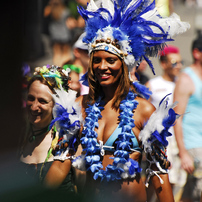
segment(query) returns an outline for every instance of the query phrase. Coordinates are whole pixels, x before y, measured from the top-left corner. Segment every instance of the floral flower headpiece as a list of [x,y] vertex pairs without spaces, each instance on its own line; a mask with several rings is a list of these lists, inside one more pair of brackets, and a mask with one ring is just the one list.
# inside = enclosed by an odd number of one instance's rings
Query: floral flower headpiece
[[147,61],[154,74],[154,69],[149,57],[153,57],[158,55],[159,50],[162,50],[166,42],[171,41],[173,36],[184,32],[190,27],[189,23],[181,22],[179,16],[174,13],[170,17],[162,18],[159,14],[155,5],[155,0],[152,2],[149,0],[100,0],[98,1],[90,0],[86,10],[80,6],[78,10],[81,15],[84,19],[86,23],[86,35],[83,40],[83,42],[87,43],[89,47],[89,53],[98,50],[104,50],[112,53],[123,59],[130,71],[134,66],[138,66],[143,59]]
[[73,71],[79,74],[81,73],[82,69],[81,67],[71,64],[65,64],[63,67],[64,70],[69,71],[67,72]]
[[66,70],[60,67],[52,65],[53,66],[48,65],[41,67],[37,67],[35,68],[35,72],[32,74],[35,76],[41,76],[51,87],[52,85],[47,78],[53,78],[55,80],[57,88],[62,88],[60,87],[68,84],[69,77],[68,76],[68,75],[70,71],[69,69]]

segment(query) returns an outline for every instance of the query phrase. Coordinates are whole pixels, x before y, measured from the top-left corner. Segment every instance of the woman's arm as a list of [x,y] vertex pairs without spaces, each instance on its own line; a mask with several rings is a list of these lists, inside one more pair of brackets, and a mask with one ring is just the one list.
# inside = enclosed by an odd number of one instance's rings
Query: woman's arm
[[68,174],[71,168],[71,161],[72,160],[68,159],[64,161],[59,161],[57,160],[53,162],[44,180],[44,185],[48,188],[54,189],[59,187],[62,183]]
[[[52,164],[44,180],[44,183],[45,187],[53,189],[57,188],[62,184],[69,172],[71,168],[72,164],[71,159],[67,159],[63,161],[61,160],[55,160]],[[85,177],[83,172],[81,172],[77,171],[76,174],[75,178],[76,180],[76,184],[80,186],[79,187],[83,186],[84,181],[83,183]],[[77,156],[81,155],[82,151],[82,149],[81,145],[78,145],[78,147],[76,153],[73,153],[71,154]],[[80,130],[80,134],[82,131],[82,127]],[[80,173],[80,177],[78,177],[79,175]]]
[[151,102],[143,98],[137,97],[136,99],[138,102],[139,103],[135,111],[134,112],[134,117],[133,117],[135,121],[135,124],[139,131],[141,131],[144,127],[147,122],[152,114],[156,109],[152,103],[151,105]]
[[[67,100],[69,95],[64,91],[56,91],[59,96],[59,99],[56,95],[55,98],[54,96],[55,102],[59,104],[55,109],[57,116],[54,117],[55,122],[53,122],[53,124],[58,121],[60,128],[56,129],[62,131],[63,134],[65,130],[66,132],[59,139],[57,144],[53,149],[54,161],[51,166],[44,180],[44,185],[48,188],[58,188],[62,183],[68,174],[70,170],[72,165],[71,161],[75,155],[76,152],[77,156],[79,154],[77,150],[80,142],[80,140],[82,129],[82,118],[80,113],[82,113],[80,108],[74,101],[71,103],[76,113],[74,113],[73,123],[75,123],[75,119],[79,124],[79,128],[77,124],[71,124],[67,131],[67,129],[65,125],[60,121],[61,117],[63,121],[67,121],[68,122],[70,121],[69,117],[69,113],[70,113],[73,117],[71,109],[70,112],[66,108],[62,107],[67,105],[63,102],[64,98],[60,100],[60,97],[65,97]],[[80,104],[82,103],[83,98],[82,96],[74,100]],[[72,94],[73,97],[76,94]],[[72,135],[72,131],[74,132]]]
[[174,126],[175,136],[176,140],[179,150],[179,154],[181,161],[181,165],[184,170],[191,174],[193,172],[194,168],[194,162],[192,158],[189,154],[185,147],[183,137],[182,122],[183,116],[186,110],[187,105],[189,98],[194,90],[194,86],[192,81],[188,75],[184,73],[182,73],[179,78],[176,84],[174,92],[174,101],[176,101],[179,103],[175,108],[176,113],[180,114],[181,116]]
[[[147,170],[148,177],[147,175],[146,185],[148,185],[149,179],[151,177],[154,188],[158,198],[160,202],[173,202],[174,199],[171,186],[169,180],[167,172],[168,166],[169,168],[169,163],[166,156],[166,145],[167,147],[166,137],[169,136],[168,130],[172,125],[175,121],[176,118],[175,113],[171,106],[167,106],[167,102],[166,97],[161,103],[161,104],[151,116],[150,112],[150,117],[148,117],[148,121],[144,127],[140,132],[139,137],[143,145],[144,150],[147,155],[147,159],[150,164]],[[146,118],[148,113],[146,109],[147,114],[143,114]],[[149,111],[154,111],[150,109]]]

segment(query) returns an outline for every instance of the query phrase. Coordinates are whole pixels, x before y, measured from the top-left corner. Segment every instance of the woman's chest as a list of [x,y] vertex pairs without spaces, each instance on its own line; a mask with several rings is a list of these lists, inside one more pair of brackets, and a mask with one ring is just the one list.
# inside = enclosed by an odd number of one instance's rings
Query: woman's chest
[[98,135],[98,142],[99,140],[103,141],[104,144],[107,140],[115,130],[118,126],[119,122],[119,112],[111,109],[107,109],[106,107],[101,113],[102,117],[98,120],[98,128],[95,129]]
[[[25,162],[26,163],[40,163],[44,162],[47,156],[48,151],[51,145],[52,139],[51,135],[49,134],[42,140],[37,140],[37,139],[32,142],[29,142],[25,145],[22,156],[21,157],[21,161]],[[52,160],[51,158],[48,160]]]
[[[138,136],[141,129],[141,126],[138,121],[138,118],[134,112],[134,115],[132,117],[126,116],[125,116],[121,118],[119,111],[111,110],[110,110],[106,108],[101,113],[102,117],[99,119],[98,120],[98,128],[94,128],[98,135],[97,138],[98,142],[101,140],[103,143],[104,145],[107,141],[107,144],[110,137],[110,140],[115,138],[111,138],[111,136],[116,136],[118,139],[118,133],[121,133],[122,129],[122,127],[126,127],[130,125],[129,122],[133,122],[134,123],[133,127],[129,127],[131,128],[131,134],[135,135],[137,140],[138,140]],[[122,123],[125,122],[125,125]],[[122,124],[119,123],[121,122]]]

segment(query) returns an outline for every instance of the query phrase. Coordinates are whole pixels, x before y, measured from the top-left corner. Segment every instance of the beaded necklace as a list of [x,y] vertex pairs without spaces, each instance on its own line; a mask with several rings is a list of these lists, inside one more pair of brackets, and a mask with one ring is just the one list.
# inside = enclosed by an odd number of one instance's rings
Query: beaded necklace
[[45,127],[39,130],[34,131],[32,127],[32,125],[30,125],[31,131],[31,136],[29,138],[29,142],[34,142],[32,141],[36,140],[36,137],[43,135],[47,132],[49,131],[49,125],[48,125]]
[[118,136],[117,140],[115,142],[115,150],[113,160],[113,164],[108,165],[105,170],[100,168],[103,168],[102,163],[102,156],[104,156],[104,147],[101,141],[99,145],[97,139],[98,134],[94,129],[99,127],[98,121],[101,117],[101,111],[103,108],[101,105],[101,97],[92,105],[87,105],[89,106],[86,110],[87,115],[85,121],[84,128],[82,134],[85,136],[81,138],[81,142],[83,146],[85,153],[84,159],[86,168],[89,171],[93,172],[93,177],[96,181],[98,179],[110,181],[114,181],[122,179],[135,178],[136,174],[142,172],[138,162],[130,158],[129,154],[131,150],[132,143],[131,138],[135,138],[131,133],[132,128],[135,127],[133,116],[133,110],[137,108],[138,103],[135,99],[136,95],[130,90],[125,99],[121,101],[120,108],[120,113],[119,117],[120,122],[119,124],[122,128],[122,132]]

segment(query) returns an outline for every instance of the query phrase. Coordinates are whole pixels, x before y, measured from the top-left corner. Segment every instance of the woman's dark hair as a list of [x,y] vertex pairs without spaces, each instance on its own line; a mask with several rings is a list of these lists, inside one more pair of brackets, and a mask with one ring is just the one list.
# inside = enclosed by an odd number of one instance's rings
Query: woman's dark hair
[[192,52],[195,48],[198,49],[200,51],[202,51],[202,37],[200,37],[196,39],[192,42]]
[[160,56],[160,60],[159,58],[160,62],[167,62],[168,60],[167,55]]

